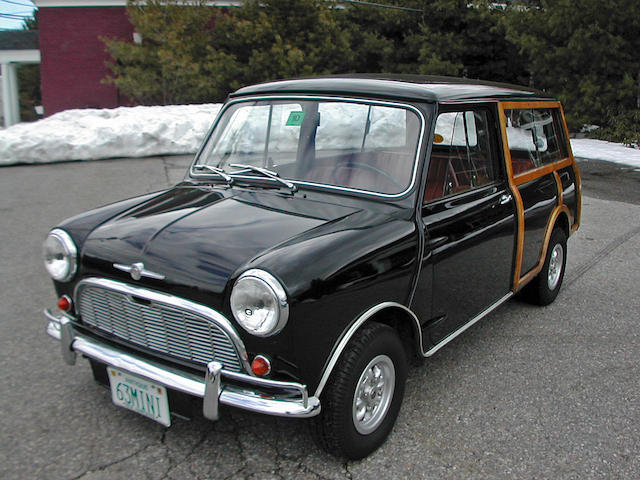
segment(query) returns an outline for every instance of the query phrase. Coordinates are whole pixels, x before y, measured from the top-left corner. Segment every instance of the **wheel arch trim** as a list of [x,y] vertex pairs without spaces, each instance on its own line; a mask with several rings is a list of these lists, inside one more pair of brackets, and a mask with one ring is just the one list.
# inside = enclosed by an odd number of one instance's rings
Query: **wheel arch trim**
[[422,353],[422,332],[418,318],[409,308],[396,302],[387,301],[376,305],[370,308],[360,315],[343,333],[333,349],[328,361],[325,366],[320,380],[314,394],[315,398],[319,398],[342,353],[355,333],[368,321],[376,317],[376,315],[384,311],[399,310],[404,314],[405,320],[410,322],[413,327],[418,350]]

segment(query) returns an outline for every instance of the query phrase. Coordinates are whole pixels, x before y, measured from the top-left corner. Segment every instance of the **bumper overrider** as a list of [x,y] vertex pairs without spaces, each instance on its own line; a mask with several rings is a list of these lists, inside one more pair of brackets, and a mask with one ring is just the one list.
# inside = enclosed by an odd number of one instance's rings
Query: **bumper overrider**
[[[314,416],[320,412],[320,401],[314,396],[308,397],[307,386],[294,382],[276,381],[225,370],[220,362],[213,361],[208,364],[206,374],[201,376],[146,359],[123,351],[105,343],[82,334],[73,325],[73,318],[66,314],[56,315],[45,309],[44,314],[48,321],[46,331],[52,337],[60,341],[63,358],[68,365],[74,365],[78,353],[109,366],[126,371],[163,385],[171,389],[203,399],[203,416],[211,420],[217,420],[219,416],[219,403],[255,412],[269,415],[302,418]],[[226,383],[224,379],[233,381],[233,384]]]

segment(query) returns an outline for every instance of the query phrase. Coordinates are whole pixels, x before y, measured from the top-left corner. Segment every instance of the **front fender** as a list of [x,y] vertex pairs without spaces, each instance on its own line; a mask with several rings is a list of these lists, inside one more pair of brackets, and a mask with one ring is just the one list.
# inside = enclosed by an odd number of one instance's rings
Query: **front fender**
[[290,300],[289,322],[277,338],[261,339],[246,339],[248,351],[265,352],[290,359],[297,367],[299,378],[313,391],[319,384],[328,360],[344,333],[353,322],[374,306],[387,302],[392,302],[402,307],[408,305],[419,251],[418,232],[412,219],[385,216],[377,219],[361,218],[361,223],[354,218],[344,219],[311,232],[256,259],[241,269],[261,268],[275,275],[284,285]]

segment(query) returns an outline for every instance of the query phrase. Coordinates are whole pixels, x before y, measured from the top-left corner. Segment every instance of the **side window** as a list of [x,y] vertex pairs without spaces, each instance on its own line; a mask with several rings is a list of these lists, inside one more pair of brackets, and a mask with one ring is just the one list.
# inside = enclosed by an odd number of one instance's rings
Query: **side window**
[[490,133],[488,112],[484,110],[469,110],[463,111],[442,113],[437,117],[432,152],[429,164],[425,194],[425,202],[427,202],[492,183],[497,177],[496,167],[492,153],[492,145]]
[[567,148],[559,110],[554,108],[547,109],[515,109],[505,110],[507,139],[511,155],[513,171],[515,175],[564,159],[568,156]]

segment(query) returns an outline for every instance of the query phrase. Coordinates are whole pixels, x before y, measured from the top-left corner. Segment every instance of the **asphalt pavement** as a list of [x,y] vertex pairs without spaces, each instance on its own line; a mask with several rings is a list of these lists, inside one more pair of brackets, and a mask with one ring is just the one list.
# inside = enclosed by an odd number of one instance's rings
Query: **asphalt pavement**
[[0,367],[0,478],[5,479],[217,479],[286,479],[290,478],[333,479],[408,478],[491,479],[637,479],[640,471],[640,238],[640,173],[603,162],[582,162],[584,187],[582,228],[569,240],[567,274],[557,302],[544,308],[530,306],[514,298],[429,359],[417,361],[410,371],[404,403],[391,438],[375,453],[362,461],[348,462],[327,455],[315,447],[302,421],[261,416],[223,407],[220,422],[175,420],[169,429],[112,404],[109,391],[95,384],[86,360],[71,368],[62,361],[58,343],[45,335],[42,309],[55,303],[53,288],[41,262],[41,243],[49,229],[63,219],[96,206],[169,186],[182,178],[188,157],[154,158],[0,168]]

